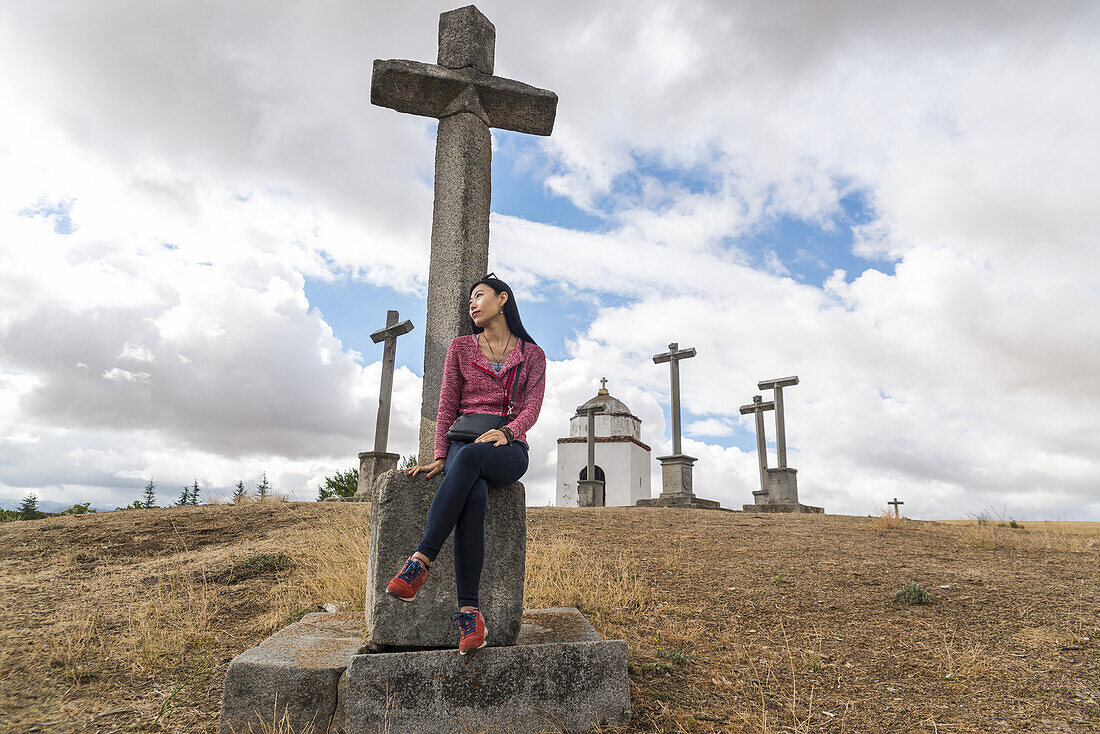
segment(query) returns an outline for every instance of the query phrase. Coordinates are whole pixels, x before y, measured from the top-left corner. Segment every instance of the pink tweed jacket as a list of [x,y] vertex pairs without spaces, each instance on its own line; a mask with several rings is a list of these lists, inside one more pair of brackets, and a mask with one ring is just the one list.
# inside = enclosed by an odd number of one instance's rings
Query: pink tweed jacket
[[513,420],[505,424],[513,433],[513,440],[526,444],[526,431],[534,425],[540,412],[544,396],[546,359],[544,351],[535,344],[527,343],[523,348],[517,343],[505,361],[498,376],[479,348],[476,335],[462,335],[451,340],[446,353],[437,418],[435,445],[435,458],[445,458],[450,445],[447,431],[460,414],[476,413],[504,415],[513,391],[518,390],[512,410]]

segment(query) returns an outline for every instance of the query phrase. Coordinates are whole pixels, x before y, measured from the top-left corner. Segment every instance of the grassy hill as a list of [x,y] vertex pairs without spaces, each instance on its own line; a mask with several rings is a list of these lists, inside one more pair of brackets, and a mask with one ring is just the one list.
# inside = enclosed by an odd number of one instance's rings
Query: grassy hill
[[[836,516],[757,516],[739,513],[641,508],[582,509],[529,508],[526,607],[577,606],[605,637],[627,640],[634,718],[629,731],[722,732],[855,732],[1100,731],[1100,529],[1094,526],[958,524]],[[71,515],[0,525],[0,732],[216,731],[224,672],[232,657],[325,602],[343,609],[363,608],[370,505],[269,502]],[[895,592],[912,582],[931,593],[930,603],[911,605],[895,600]]]

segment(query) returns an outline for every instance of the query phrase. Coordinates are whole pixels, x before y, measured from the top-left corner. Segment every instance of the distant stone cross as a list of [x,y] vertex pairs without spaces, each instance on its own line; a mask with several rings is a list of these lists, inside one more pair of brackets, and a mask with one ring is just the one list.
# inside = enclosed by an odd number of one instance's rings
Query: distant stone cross
[[696,356],[696,350],[692,348],[678,350],[678,343],[669,343],[669,352],[652,356],[654,363],[670,362],[671,384],[671,405],[673,444],[673,456],[681,454],[680,400],[679,370],[678,364],[680,360]]
[[766,440],[763,413],[769,410],[775,409],[775,402],[770,401],[765,404],[762,400],[762,396],[753,396],[753,403],[741,406],[739,410],[742,415],[751,413],[755,414],[755,424],[757,440],[757,447],[761,492],[767,492],[767,468]]
[[783,388],[799,384],[799,380],[797,376],[760,381],[757,389],[764,390],[772,389],[774,393],[774,406],[776,414],[776,428],[777,464],[780,469],[787,468],[787,461],[785,435],[785,421],[783,397]]
[[904,502],[899,500],[895,497],[892,501],[886,504],[893,505],[895,512],[895,517],[900,519],[899,509],[898,505],[904,504]]
[[383,358],[378,410],[377,413],[374,452],[385,453],[388,441],[388,428],[390,412],[397,337],[414,329],[410,320],[398,323],[399,313],[395,310],[388,310],[386,327],[371,334],[371,338],[374,343],[385,342]]
[[595,468],[595,426],[594,417],[596,412],[605,410],[606,406],[602,404],[590,404],[577,407],[577,412],[581,414],[587,413],[587,461],[586,478],[578,482],[578,506],[604,506],[603,482],[596,479]]
[[491,158],[491,127],[544,136],[552,134],[558,96],[552,92],[494,75],[495,27],[475,6],[471,5],[440,14],[437,65],[405,60],[374,60],[370,102],[399,111],[439,119],[435,160],[435,185],[425,334],[424,373],[419,444],[421,464],[430,462],[434,454],[434,436],[446,348],[453,337],[474,332],[467,310],[469,294],[466,289],[487,273],[488,261]]
[[606,392],[606,385],[607,379],[605,378],[601,378],[601,392],[607,393]]

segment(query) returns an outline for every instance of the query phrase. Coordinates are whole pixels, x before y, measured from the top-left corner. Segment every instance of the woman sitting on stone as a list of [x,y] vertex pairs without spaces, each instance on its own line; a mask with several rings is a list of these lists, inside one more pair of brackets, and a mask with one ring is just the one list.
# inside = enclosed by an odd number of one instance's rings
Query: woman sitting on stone
[[[411,467],[406,473],[412,477],[423,471],[426,479],[442,471],[444,476],[432,501],[421,541],[400,572],[390,581],[386,592],[406,602],[413,601],[444,541],[454,528],[454,561],[459,611],[452,615],[460,630],[459,652],[463,654],[485,646],[487,630],[479,608],[478,592],[484,556],[484,520],[487,510],[489,487],[502,487],[517,481],[528,470],[528,447],[525,434],[534,424],[541,410],[545,386],[545,355],[524,329],[511,289],[491,272],[470,289],[469,312],[474,324],[474,334],[455,337],[448,345],[440,393],[435,442],[435,461],[428,465]],[[447,434],[459,416],[468,414],[499,415],[503,425],[462,441]]]

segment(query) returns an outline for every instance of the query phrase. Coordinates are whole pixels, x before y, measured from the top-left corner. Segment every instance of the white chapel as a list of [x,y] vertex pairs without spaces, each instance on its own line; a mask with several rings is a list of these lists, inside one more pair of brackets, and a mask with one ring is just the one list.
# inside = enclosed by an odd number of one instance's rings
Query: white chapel
[[607,379],[602,379],[597,395],[586,402],[570,420],[568,437],[557,439],[558,447],[556,505],[560,507],[578,507],[578,481],[587,478],[587,413],[582,409],[590,404],[603,404],[604,408],[594,413],[595,457],[595,479],[604,481],[604,506],[633,506],[637,500],[651,497],[651,448],[640,440],[640,419],[621,401],[611,396],[606,388]]

